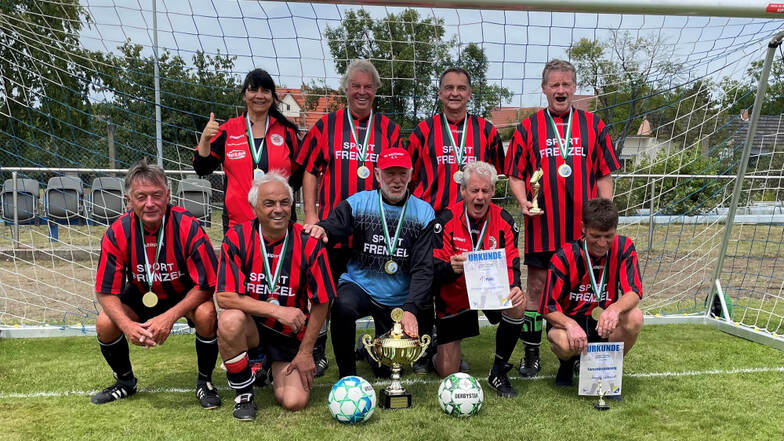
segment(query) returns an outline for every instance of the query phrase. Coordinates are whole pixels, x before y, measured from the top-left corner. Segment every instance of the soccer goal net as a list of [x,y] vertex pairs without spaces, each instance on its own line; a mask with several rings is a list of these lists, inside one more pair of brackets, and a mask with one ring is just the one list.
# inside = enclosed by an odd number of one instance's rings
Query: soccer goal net
[[[722,312],[708,301],[719,286],[731,323],[777,338],[784,330],[784,206],[782,194],[784,154],[784,59],[776,54],[736,205],[732,201],[762,67],[770,39],[784,28],[780,13],[726,13],[716,9],[714,16],[620,14],[618,8],[573,12],[439,8],[438,2],[423,2],[415,8],[316,3],[259,2],[232,0],[24,0],[0,5],[0,172],[2,180],[2,225],[0,229],[0,328],[93,324],[98,308],[93,291],[101,237],[112,219],[123,210],[121,179],[125,168],[142,157],[162,164],[171,178],[173,202],[181,203],[202,216],[214,246],[221,244],[222,177],[218,174],[197,180],[191,160],[198,137],[212,111],[221,122],[244,111],[238,90],[247,71],[260,66],[275,78],[281,111],[305,131],[322,115],[343,104],[338,81],[351,58],[370,58],[383,78],[375,109],[392,117],[407,135],[418,121],[438,111],[437,82],[441,70],[453,64],[468,69],[474,82],[470,111],[484,115],[495,124],[506,142],[519,121],[546,104],[540,87],[542,66],[552,58],[568,59],[578,68],[578,107],[597,113],[607,124],[623,167],[614,174],[616,203],[623,214],[619,233],[632,237],[638,248],[645,296],[641,306],[651,316],[680,317]],[[519,215],[514,198],[499,185],[498,202]]]

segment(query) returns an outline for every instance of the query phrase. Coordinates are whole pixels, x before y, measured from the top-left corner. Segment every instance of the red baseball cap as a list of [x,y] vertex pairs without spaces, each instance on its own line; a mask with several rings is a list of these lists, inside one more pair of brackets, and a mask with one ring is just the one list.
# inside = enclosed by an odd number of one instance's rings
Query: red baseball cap
[[377,168],[382,170],[393,167],[401,167],[411,169],[412,165],[410,154],[405,149],[399,148],[389,148],[382,151],[377,161]]

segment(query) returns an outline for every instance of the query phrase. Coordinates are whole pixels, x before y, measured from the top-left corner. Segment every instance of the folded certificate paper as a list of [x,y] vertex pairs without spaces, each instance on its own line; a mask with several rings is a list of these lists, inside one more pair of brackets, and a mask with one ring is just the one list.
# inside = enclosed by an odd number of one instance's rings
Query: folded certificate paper
[[512,306],[509,296],[510,289],[508,272],[504,250],[484,250],[467,253],[469,259],[463,264],[470,309],[475,310],[483,309],[487,310],[506,309]]

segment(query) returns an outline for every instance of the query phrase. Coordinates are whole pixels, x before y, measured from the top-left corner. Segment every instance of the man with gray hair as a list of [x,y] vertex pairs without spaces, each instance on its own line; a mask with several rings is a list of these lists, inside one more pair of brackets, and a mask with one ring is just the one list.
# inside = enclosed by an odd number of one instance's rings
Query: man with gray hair
[[91,402],[101,404],[125,398],[136,393],[137,380],[131,368],[128,343],[147,348],[164,344],[175,322],[185,316],[189,326],[196,329],[195,339],[198,371],[196,395],[203,409],[217,408],[222,403],[211,378],[218,354],[216,331],[216,313],[212,298],[216,282],[217,260],[209,239],[198,220],[183,208],[170,205],[170,190],[163,170],[142,160],[131,167],[125,178],[126,195],[130,210],[110,225],[103,237],[95,285],[96,297],[102,308],[96,321],[96,331],[101,352],[114,374],[117,383],[93,395]]
[[[521,122],[512,137],[507,156],[506,173],[509,177],[509,187],[519,202],[525,223],[525,251],[524,262],[528,269],[527,284],[528,302],[521,339],[525,346],[525,355],[518,372],[525,377],[534,377],[540,370],[539,349],[542,331],[542,317],[538,310],[547,275],[548,265],[555,251],[565,244],[581,237],[581,213],[584,202],[595,197],[612,199],[612,183],[611,172],[619,167],[607,126],[595,115],[572,106],[576,89],[576,74],[574,66],[570,62],[554,59],[545,65],[542,76],[542,91],[547,98],[548,106]],[[539,211],[534,209],[532,177],[542,176],[538,183],[542,187],[537,199]]]
[[436,324],[438,339],[437,353],[432,362],[441,378],[457,372],[460,364],[462,339],[479,335],[478,311],[470,308],[463,265],[471,252],[496,249],[504,251],[510,292],[508,299],[509,308],[501,310],[485,310],[484,314],[492,324],[498,324],[495,358],[488,379],[489,386],[503,397],[509,398],[517,396],[517,392],[511,385],[506,373],[513,367],[508,361],[512,354],[522,327],[526,298],[521,288],[519,253],[517,245],[518,230],[512,215],[491,201],[498,177],[495,168],[487,162],[476,161],[465,166],[460,187],[462,199],[439,213],[434,228],[434,280],[438,280],[441,284],[435,299],[437,317]]
[[270,363],[275,398],[285,410],[299,411],[307,405],[315,371],[313,348],[328,311],[329,303],[336,296],[325,249],[321,242],[302,232],[302,225],[290,222],[293,197],[292,189],[281,174],[272,171],[254,179],[247,198],[257,218],[232,227],[225,236],[221,251],[216,292],[217,303],[223,310],[218,321],[218,341],[229,384],[236,392],[233,416],[240,421],[254,420],[256,415],[253,386],[255,380],[249,363],[247,350],[263,344],[265,358]]
[[[324,115],[307,133],[296,159],[297,163],[304,167],[303,188],[304,223],[312,225],[326,218],[339,203],[355,193],[378,188],[378,184],[373,180],[377,160],[382,150],[400,146],[399,126],[387,117],[373,112],[373,104],[376,93],[381,84],[379,75],[375,67],[368,60],[358,59],[350,63],[341,81],[341,87],[346,95],[347,107]],[[335,282],[346,270],[346,265],[350,256],[350,239],[345,239],[328,250],[329,260]],[[315,355],[317,359],[317,377],[328,367],[324,349],[326,338],[326,330],[320,336]]]

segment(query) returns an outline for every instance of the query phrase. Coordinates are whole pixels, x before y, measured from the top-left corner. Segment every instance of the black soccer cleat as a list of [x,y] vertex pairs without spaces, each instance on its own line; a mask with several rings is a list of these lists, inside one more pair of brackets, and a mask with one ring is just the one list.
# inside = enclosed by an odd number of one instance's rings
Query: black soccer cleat
[[195,392],[196,396],[199,401],[202,408],[207,409],[215,409],[221,405],[221,400],[217,390],[211,382],[199,381],[197,384]]
[[459,366],[459,371],[463,373],[466,373],[470,372],[470,366],[468,362],[464,359],[461,358]]
[[271,366],[266,366],[264,362],[256,362],[251,365],[251,371],[254,377],[254,387],[264,388],[268,384],[272,384]]
[[541,368],[539,352],[539,348],[536,346],[525,345],[525,354],[523,359],[521,359],[520,365],[518,371],[523,378],[532,378],[537,375]]
[[326,356],[325,349],[326,348],[318,346],[313,353],[315,368],[314,378],[318,378],[324,375],[329,366],[329,362]]
[[252,392],[238,395],[235,399],[235,403],[233,413],[234,418],[240,421],[253,421],[256,417],[256,409]]
[[133,377],[133,383],[131,384],[123,383],[118,380],[114,385],[108,387],[92,396],[90,401],[94,404],[103,404],[121,399],[123,399],[135,394],[137,391],[137,379]]
[[512,369],[513,365],[509,363],[505,363],[501,368],[494,366],[488,377],[488,383],[491,388],[496,391],[498,395],[504,398],[515,398],[519,393],[512,387],[507,375],[508,371]]

